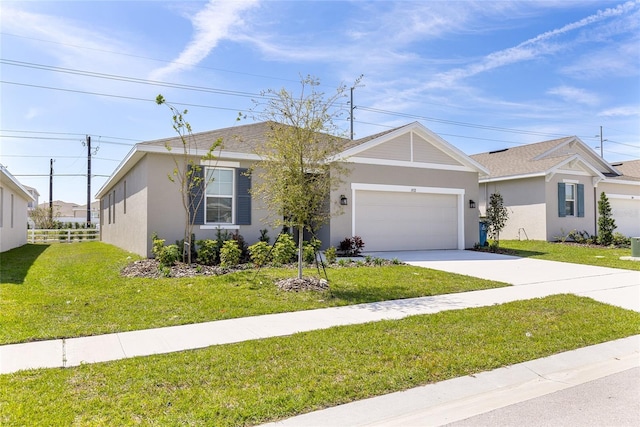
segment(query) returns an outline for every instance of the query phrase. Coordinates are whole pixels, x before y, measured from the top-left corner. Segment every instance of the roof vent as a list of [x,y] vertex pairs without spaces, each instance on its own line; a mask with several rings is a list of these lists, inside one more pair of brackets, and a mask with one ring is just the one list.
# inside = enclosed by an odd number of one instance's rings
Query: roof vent
[[614,167],[621,166],[624,164],[621,162],[620,163],[610,164]]
[[490,151],[489,154],[493,154],[498,153],[505,152],[509,149],[507,148],[498,150],[492,151]]

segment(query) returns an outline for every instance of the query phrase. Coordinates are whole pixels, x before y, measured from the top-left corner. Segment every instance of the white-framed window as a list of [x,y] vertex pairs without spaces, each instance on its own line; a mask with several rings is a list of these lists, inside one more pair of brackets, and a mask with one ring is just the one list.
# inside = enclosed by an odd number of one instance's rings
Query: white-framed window
[[234,169],[214,168],[216,169],[206,168],[206,180],[205,223],[226,224],[233,224],[234,212]]
[[576,185],[572,183],[565,183],[565,216],[575,216],[576,189]]

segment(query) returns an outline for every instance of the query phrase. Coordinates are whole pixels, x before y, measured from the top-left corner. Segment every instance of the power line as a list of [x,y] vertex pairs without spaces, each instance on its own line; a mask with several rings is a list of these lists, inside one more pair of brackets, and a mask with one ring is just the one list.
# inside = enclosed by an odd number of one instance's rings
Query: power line
[[209,93],[255,98],[255,97],[266,98],[262,95],[253,93],[198,86],[189,85],[151,80],[137,78],[82,70],[76,69],[59,67],[13,60],[0,58],[0,63],[15,66],[42,70],[103,79],[156,86],[180,89]]
[[[0,157],[28,158],[43,158],[66,159],[84,159],[84,156],[70,156],[50,155],[44,156],[46,155],[35,155],[5,154],[0,154]],[[114,159],[104,158],[92,156],[92,159],[108,161],[120,162],[122,159]]]
[[[57,132],[43,131],[36,131],[18,130],[4,129],[0,129],[0,132],[28,133],[41,134],[45,134],[68,135],[75,135],[84,137],[87,134],[83,133]],[[141,142],[142,140],[118,137],[101,135],[93,135],[91,136],[104,137],[114,139],[126,140],[133,141]]]
[[[119,95],[108,94],[95,92],[76,90],[63,88],[59,88],[47,86],[37,85],[0,80],[0,83],[37,88],[74,93],[108,97],[156,103],[155,99],[150,99]],[[172,104],[190,107],[213,109],[249,113],[250,111],[246,110],[212,106],[197,104],[193,104],[176,102],[172,102]]]
[[58,42],[48,40],[2,32],[0,32],[3,35],[26,39],[77,48],[118,55],[166,63],[174,63],[180,65],[184,65],[196,68],[247,76],[298,83],[300,82],[297,80],[281,78],[281,77],[268,76],[257,74],[219,68],[198,65],[191,63],[179,62],[171,60],[162,59],[147,57],[140,55],[131,54],[83,46]]

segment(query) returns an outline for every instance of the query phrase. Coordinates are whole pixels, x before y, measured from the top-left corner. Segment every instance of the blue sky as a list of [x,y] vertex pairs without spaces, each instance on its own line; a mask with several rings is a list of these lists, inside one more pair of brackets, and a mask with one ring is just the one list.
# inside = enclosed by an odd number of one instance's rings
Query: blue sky
[[[365,76],[354,92],[356,139],[417,120],[469,155],[574,134],[600,153],[599,131],[603,127],[605,159],[612,162],[640,158],[640,1],[544,1],[538,2],[452,1],[253,1],[218,2],[148,1],[1,1],[0,6],[0,161],[24,184],[38,189],[41,203],[49,199],[49,163],[54,161],[54,199],[86,204],[87,149],[82,144],[88,134],[96,151],[92,158],[92,194],[96,193],[136,142],[173,136],[169,111],[152,101],[161,92],[167,100],[189,110],[187,118],[196,132],[237,125],[236,116],[251,109],[262,90],[286,88],[298,94],[300,76],[311,75],[320,79],[324,91],[331,95],[340,84],[352,85],[359,75]],[[339,123],[348,133],[349,120]]]

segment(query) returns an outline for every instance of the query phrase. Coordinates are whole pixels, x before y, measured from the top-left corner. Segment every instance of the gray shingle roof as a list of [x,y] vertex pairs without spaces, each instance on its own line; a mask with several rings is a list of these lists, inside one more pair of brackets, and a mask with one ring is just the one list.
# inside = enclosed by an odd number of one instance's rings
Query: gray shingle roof
[[574,137],[567,137],[500,150],[472,155],[470,157],[490,170],[489,178],[492,178],[542,173],[546,171],[570,157],[570,154],[556,155],[552,154],[541,159],[536,160],[537,157],[562,144],[571,141]]
[[[242,125],[198,133],[194,133],[190,142],[192,148],[200,150],[207,150],[219,137],[222,141],[222,150],[229,152],[251,154],[255,154],[257,147],[265,141],[273,122],[261,122],[250,124]],[[177,137],[167,138],[144,142],[139,144],[141,146],[164,146],[168,145],[173,148],[182,148],[181,138]],[[338,138],[344,142],[345,149],[349,148],[358,142],[343,138]]]
[[612,177],[615,179],[630,181],[640,181],[640,159],[637,160],[618,162],[612,164],[618,171],[622,173],[622,176]]

